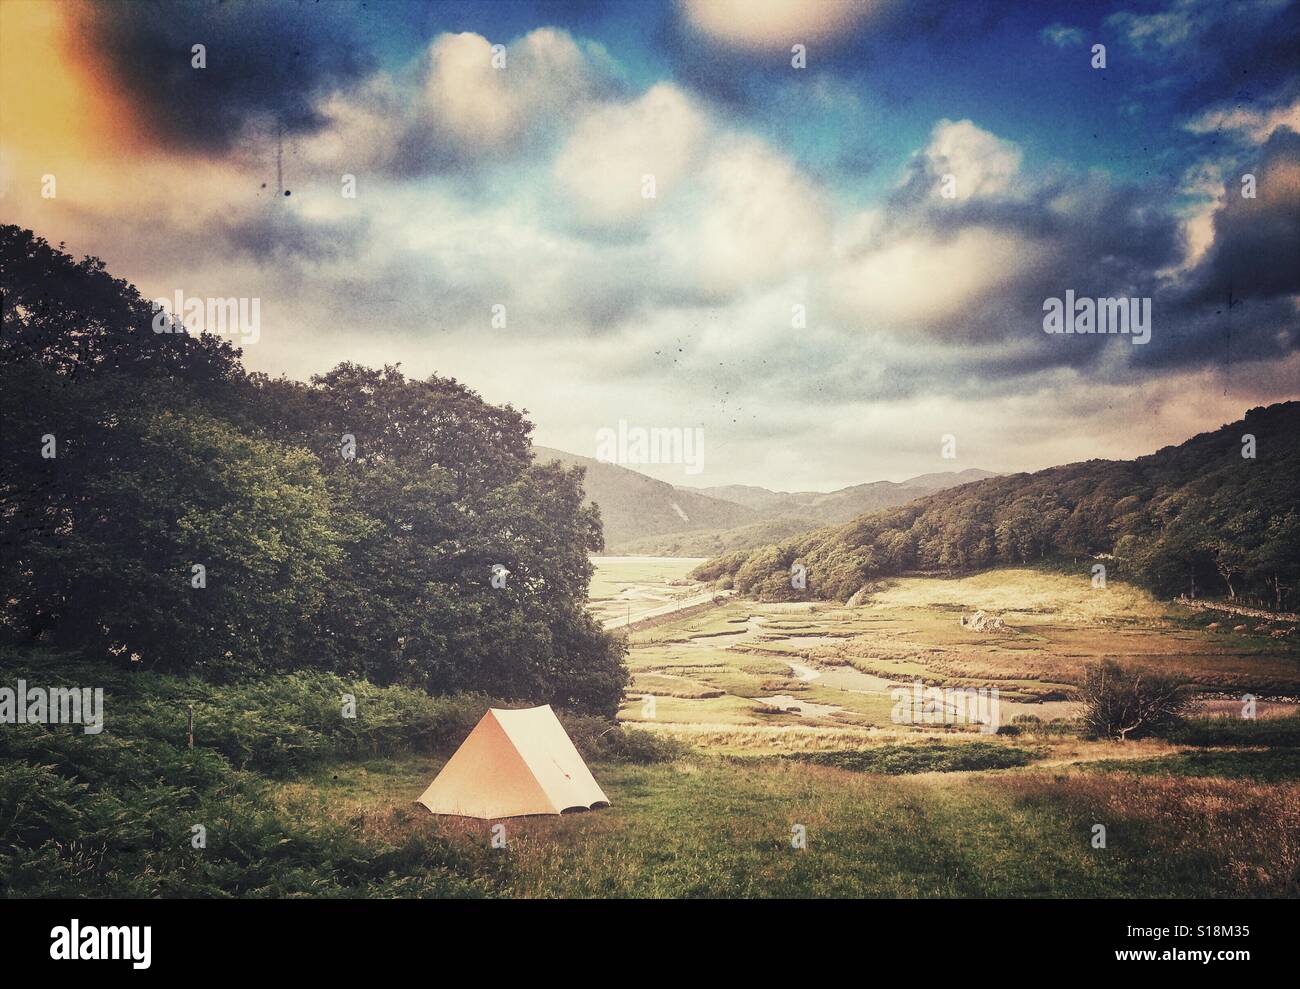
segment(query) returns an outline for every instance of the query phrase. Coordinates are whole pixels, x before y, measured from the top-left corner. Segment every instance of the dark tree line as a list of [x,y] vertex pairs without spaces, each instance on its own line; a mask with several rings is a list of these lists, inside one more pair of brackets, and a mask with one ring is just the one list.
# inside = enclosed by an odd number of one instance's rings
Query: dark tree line
[[[1134,461],[1088,461],[1041,471],[978,481],[834,527],[800,535],[773,546],[731,554],[701,565],[695,575],[768,599],[847,598],[873,579],[918,571],[954,574],[996,566],[1075,561],[1087,577],[1091,563],[1101,561],[1109,573],[1138,581],[1162,596],[1216,596],[1276,610],[1296,610],[1300,595],[1300,401],[1249,410],[1243,420]],[[797,562],[807,567],[807,591],[790,587],[790,566]],[[1254,436],[1254,458],[1243,457],[1245,435]]]
[[[319,668],[444,692],[468,690],[607,713],[614,712],[627,678],[621,642],[604,633],[585,611],[591,552],[603,546],[599,514],[582,506],[582,470],[532,462],[529,420],[510,406],[494,407],[453,379],[408,380],[395,366],[377,370],[346,363],[305,383],[245,372],[238,351],[214,336],[153,332],[154,307],[95,259],[77,261],[27,230],[0,226],[2,462],[0,466],[0,624],[9,637],[89,652],[110,662],[229,678],[248,671]],[[492,586],[494,567],[505,567],[504,586]]]

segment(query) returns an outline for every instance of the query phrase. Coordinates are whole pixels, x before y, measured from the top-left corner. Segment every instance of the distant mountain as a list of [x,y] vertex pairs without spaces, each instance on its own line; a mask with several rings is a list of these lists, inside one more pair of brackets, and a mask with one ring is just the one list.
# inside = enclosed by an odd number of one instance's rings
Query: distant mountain
[[585,488],[586,502],[598,504],[602,516],[607,552],[619,550],[620,545],[631,540],[696,530],[726,530],[760,521],[761,514],[743,505],[709,496],[691,489],[681,489],[620,466],[546,447],[533,446],[534,458],[540,462],[559,461],[566,466],[581,466],[586,468]]
[[847,521],[865,513],[899,505],[927,494],[999,475],[973,467],[957,472],[928,473],[900,482],[878,481],[859,484],[828,492],[775,492],[761,487],[738,485],[701,488],[678,488],[734,502],[750,508],[769,518],[803,519],[815,525],[821,525]]
[[977,469],[924,475],[899,483],[884,481],[861,484],[830,492],[777,492],[755,486],[736,485],[701,488],[670,485],[624,467],[546,447],[532,447],[537,461],[557,460],[568,466],[585,466],[587,502],[599,505],[605,530],[606,552],[653,555],[711,556],[770,543],[819,526],[848,520],[862,513],[901,504],[931,492],[997,475]]
[[938,472],[923,474],[901,482],[904,486],[923,488],[934,490],[943,490],[963,484],[992,477],[1001,476],[998,472],[987,471],[977,468],[969,468],[956,472]]

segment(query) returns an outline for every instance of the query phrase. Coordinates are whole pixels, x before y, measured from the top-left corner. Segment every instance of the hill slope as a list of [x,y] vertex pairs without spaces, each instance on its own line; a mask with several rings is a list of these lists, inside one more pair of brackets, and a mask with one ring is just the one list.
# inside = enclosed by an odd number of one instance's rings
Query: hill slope
[[779,492],[756,486],[736,485],[702,488],[675,486],[646,476],[631,469],[536,444],[532,449],[537,463],[557,460],[566,466],[585,467],[586,503],[599,505],[604,526],[606,552],[631,555],[708,556],[764,545],[827,524],[846,521],[863,513],[902,504],[926,494],[995,475],[991,472],[977,469],[929,474],[899,482],[880,481],[855,485],[831,492]]
[[775,543],[816,528],[816,524],[805,519],[789,518],[777,518],[752,523],[729,529],[703,529],[666,533],[629,540],[614,548],[621,555],[707,558]]
[[656,480],[624,467],[546,447],[532,446],[537,464],[557,460],[567,467],[580,466],[586,468],[585,487],[585,504],[595,503],[599,506],[604,527],[606,548],[611,550],[634,538],[705,529],[709,530],[728,529],[759,521],[762,516],[750,508]]
[[[1255,601],[1280,609],[1294,606],[1300,581],[1300,401],[1249,410],[1243,420],[1133,461],[1088,461],[1026,474],[990,478],[754,550],[731,553],[701,566],[695,575],[758,596],[777,599],[849,597],[870,580],[918,569],[951,573],[1059,558],[1081,560],[1081,580],[1090,578],[1091,558],[1105,553],[1108,572],[1137,579],[1161,594],[1221,594]],[[808,569],[808,590],[790,588],[790,566],[797,561]],[[1254,436],[1256,457],[1242,457],[1244,435]]]
[[728,500],[753,509],[769,519],[802,519],[820,525],[847,521],[862,514],[895,506],[933,492],[996,476],[994,472],[973,468],[957,472],[930,473],[900,482],[880,481],[857,484],[830,492],[776,492],[760,487],[737,485],[685,490],[696,490],[711,497]]

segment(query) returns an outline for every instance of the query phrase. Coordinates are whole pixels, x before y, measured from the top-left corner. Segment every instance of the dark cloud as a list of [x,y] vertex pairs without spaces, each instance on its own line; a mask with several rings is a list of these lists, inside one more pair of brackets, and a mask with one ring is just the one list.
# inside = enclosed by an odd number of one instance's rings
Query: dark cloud
[[209,235],[224,243],[229,257],[249,257],[255,261],[279,264],[316,264],[356,256],[366,241],[370,222],[363,217],[351,223],[308,221],[290,210],[286,204],[269,201],[235,216],[225,215],[209,224]]
[[[969,299],[958,316],[890,329],[899,336],[912,332],[928,348],[921,359],[890,353],[890,380],[873,383],[870,394],[890,399],[933,391],[988,397],[1062,367],[1101,381],[1135,383],[1176,371],[1285,358],[1300,349],[1300,324],[1293,298],[1300,290],[1300,135],[1280,128],[1260,151],[1253,170],[1257,177],[1258,198],[1243,199],[1238,174],[1228,179],[1224,204],[1214,218],[1214,242],[1201,262],[1190,271],[1180,270],[1186,247],[1173,179],[1118,184],[1062,173],[1027,189],[1018,175],[1003,195],[946,201],[935,195],[938,179],[925,155],[913,159],[903,182],[888,200],[886,227],[866,249],[879,250],[909,239],[942,244],[973,228],[1007,234],[1023,242],[1034,261],[993,290]],[[1068,289],[1078,298],[1151,298],[1152,332],[1148,344],[1134,344],[1130,338],[1047,334],[1042,329],[1044,299],[1064,298]]]
[[1187,113],[1203,107],[1210,92],[1248,106],[1293,79],[1300,60],[1300,5],[1232,0],[1169,0],[1158,7],[1121,2],[1103,25],[1120,34],[1128,50],[1135,53],[1151,67],[1146,76],[1147,86],[1174,92],[1176,106]]
[[[291,2],[261,3],[212,0],[136,0],[130,3],[82,4],[73,9],[74,29],[83,56],[100,63],[146,127],[161,141],[185,150],[221,155],[234,145],[250,120],[291,134],[312,131],[322,123],[313,107],[322,94],[360,78],[375,64],[369,53],[360,49],[351,16],[355,8],[352,4]],[[196,43],[206,46],[206,69],[193,68],[191,50]]]
[[1235,174],[1226,181],[1224,202],[1213,217],[1214,240],[1197,266],[1160,290],[1155,299],[1156,322],[1152,343],[1133,355],[1133,365],[1148,374],[1171,367],[1212,366],[1281,359],[1300,349],[1300,318],[1293,298],[1300,293],[1300,135],[1281,127],[1260,150],[1257,163],[1249,169],[1257,178],[1257,198],[1242,197],[1240,178]]
[[1191,367],[1223,367],[1231,364],[1281,359],[1300,350],[1300,325],[1294,305],[1287,300],[1253,301],[1228,306],[1226,297],[1217,305],[1188,306],[1176,293],[1165,293],[1155,298],[1152,340],[1151,345],[1136,348],[1132,358],[1133,371],[1145,375],[1156,374],[1168,369]]
[[[1165,181],[1142,184],[1079,183],[1078,179],[1058,178],[1010,197],[946,201],[934,195],[934,182],[905,183],[891,200],[889,236],[923,235],[942,242],[972,228],[1007,234],[1022,240],[1041,263],[1026,268],[1022,276],[947,325],[936,328],[944,338],[992,341],[1020,334],[1024,315],[1041,334],[1042,301],[1072,289],[1080,296],[1152,295],[1158,285],[1157,270],[1175,264],[1183,252],[1180,223],[1162,204],[1169,203],[1171,190]],[[1074,199],[1068,208],[1053,206],[1068,196]]]
[[1256,165],[1247,169],[1256,179],[1255,198],[1244,197],[1241,177],[1233,174],[1225,184],[1224,204],[1213,217],[1214,240],[1204,260],[1192,275],[1189,302],[1196,304],[1222,303],[1230,297],[1241,302],[1271,299],[1278,296],[1300,294],[1300,135],[1288,128],[1277,128],[1263,147]]

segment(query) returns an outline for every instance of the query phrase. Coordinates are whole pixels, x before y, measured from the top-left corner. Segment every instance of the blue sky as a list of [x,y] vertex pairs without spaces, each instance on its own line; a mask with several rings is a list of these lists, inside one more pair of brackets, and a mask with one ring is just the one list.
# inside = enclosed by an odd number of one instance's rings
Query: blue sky
[[[918,5],[913,18],[896,13],[883,40],[875,38],[872,17],[864,17],[860,30],[813,48],[811,77],[833,79],[862,102],[857,106],[828,105],[796,117],[787,112],[809,80],[784,72],[790,54],[783,48],[749,59],[733,85],[748,92],[749,100],[728,105],[728,112],[781,144],[807,166],[824,170],[859,145],[879,154],[879,173],[898,167],[924,137],[933,119],[978,119],[987,130],[1019,140],[1035,168],[1056,159],[1134,177],[1150,174],[1154,155],[1189,164],[1214,139],[1183,133],[1181,123],[1211,93],[1246,104],[1293,77],[1296,68],[1284,60],[1251,66],[1251,75],[1234,86],[1210,90],[1205,77],[1219,71],[1232,78],[1226,66],[1203,64],[1170,73],[1180,46],[1190,62],[1202,62],[1201,43],[1172,45],[1168,58],[1132,58],[1123,14],[1155,19],[1185,8],[1188,22],[1205,25],[1211,49],[1226,44],[1253,52],[1256,38],[1279,24],[1294,29],[1297,21],[1285,3],[1095,3],[999,0],[985,4]],[[396,64],[418,56],[432,35],[469,30],[494,39],[514,39],[541,25],[552,25],[600,43],[612,54],[629,86],[642,90],[659,81],[695,82],[683,68],[717,54],[694,40],[674,4],[629,0],[607,3],[495,2],[373,5],[392,22],[375,51]],[[887,177],[838,168],[848,192],[866,196],[887,186]],[[1104,71],[1091,69],[1088,48],[1098,42],[1119,49]],[[1052,26],[1078,29],[1082,41],[1061,46],[1042,38]],[[1290,55],[1300,57],[1300,39],[1291,38]],[[885,16],[902,4],[878,4]],[[1221,21],[1204,14],[1218,8]],[[718,95],[704,86],[702,96]]]
[[[348,359],[458,377],[492,400],[530,409],[538,442],[593,456],[596,433],[619,423],[704,429],[705,474],[687,477],[680,465],[645,465],[645,472],[678,483],[817,489],[967,466],[1016,471],[1096,456],[1135,456],[1238,417],[1250,406],[1295,396],[1300,375],[1300,7],[1290,0],[1116,0],[1100,3],[831,0],[519,3],[44,4],[13,0],[0,39],[14,74],[0,96],[0,164],[10,216],[76,252],[95,254],[150,295],[258,296],[265,326],[244,354],[250,368],[304,378]],[[1063,295],[1152,299],[1152,340],[1044,334],[1043,305]],[[60,97],[66,101],[26,126],[22,108]],[[36,193],[50,168],[63,174],[57,201]],[[274,196],[277,132],[289,197]],[[957,437],[957,462],[939,456],[946,435]],[[191,65],[192,44],[206,45],[207,66]],[[790,64],[795,44],[806,46],[806,68]],[[1093,67],[1095,44],[1105,45],[1105,68]]]

